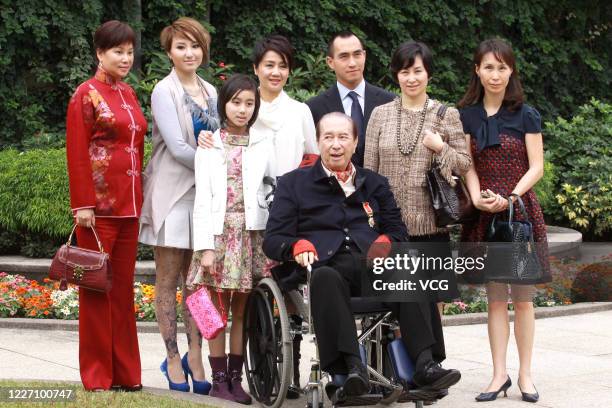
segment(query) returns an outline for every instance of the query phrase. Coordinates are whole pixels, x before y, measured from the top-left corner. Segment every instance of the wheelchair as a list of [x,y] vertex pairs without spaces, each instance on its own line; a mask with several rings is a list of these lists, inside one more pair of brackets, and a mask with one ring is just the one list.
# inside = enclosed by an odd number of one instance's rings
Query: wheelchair
[[[356,318],[361,318],[361,328],[358,339],[362,360],[366,365],[370,379],[371,392],[358,397],[344,395],[341,386],[346,376],[331,376],[322,372],[319,364],[313,325],[311,324],[310,304],[300,290],[282,291],[274,278],[263,278],[253,289],[247,302],[244,319],[244,340],[245,372],[251,395],[260,405],[275,408],[283,405],[293,375],[293,337],[298,334],[310,334],[315,344],[316,357],[312,359],[309,380],[301,390],[306,396],[306,408],[322,408],[324,404],[324,378],[335,385],[335,393],[330,396],[332,407],[341,406],[389,404],[396,402],[413,402],[416,408],[422,408],[425,401],[434,401],[442,397],[439,392],[418,389],[410,383],[414,369],[400,339],[393,334],[399,331],[390,309],[382,303],[363,298],[351,298],[351,307]],[[286,303],[289,298],[304,321],[303,327],[290,327]],[[310,271],[308,271],[304,294],[309,294]]]

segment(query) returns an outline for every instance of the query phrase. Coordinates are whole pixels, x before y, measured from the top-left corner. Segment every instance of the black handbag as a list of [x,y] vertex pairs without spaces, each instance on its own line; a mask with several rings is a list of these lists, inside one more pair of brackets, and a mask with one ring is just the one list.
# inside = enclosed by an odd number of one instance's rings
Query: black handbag
[[[533,236],[533,228],[522,200],[517,194],[511,194],[508,198],[508,208],[507,219],[502,219],[504,215],[494,214],[486,233],[486,239],[489,243],[487,250],[487,277],[494,280],[498,279],[518,282],[536,280],[542,277],[542,266],[539,260],[537,248]],[[514,216],[515,205],[512,200],[512,196],[516,197],[524,220],[516,220]]]
[[[438,163],[434,160],[432,154],[432,161],[430,169],[426,176],[428,188],[434,211],[436,226],[441,227],[457,224],[463,224],[474,220],[476,215],[476,211],[473,205],[468,191],[461,177],[453,176],[456,185],[452,186],[442,175]],[[441,105],[436,115],[437,119],[437,129],[441,128],[440,123],[446,112],[447,108],[445,105]]]

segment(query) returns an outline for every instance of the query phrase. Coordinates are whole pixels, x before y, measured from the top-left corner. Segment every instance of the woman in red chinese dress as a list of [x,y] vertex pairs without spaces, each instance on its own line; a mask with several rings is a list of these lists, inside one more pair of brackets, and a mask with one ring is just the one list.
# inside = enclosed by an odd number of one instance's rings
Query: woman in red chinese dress
[[133,65],[135,36],[133,31],[127,24],[114,20],[102,24],[94,33],[94,45],[99,63],[95,76],[78,86],[69,103],[67,115],[67,161],[70,187],[71,207],[78,227],[76,232],[79,247],[98,249],[91,227],[95,227],[104,249],[109,255],[113,278],[111,292],[105,293],[79,289],[79,358],[81,379],[86,390],[108,390],[112,387],[133,390],[141,389],[141,369],[134,311],[133,282],[142,195],[140,172],[142,168],[144,140],[147,124],[133,89],[122,81]]

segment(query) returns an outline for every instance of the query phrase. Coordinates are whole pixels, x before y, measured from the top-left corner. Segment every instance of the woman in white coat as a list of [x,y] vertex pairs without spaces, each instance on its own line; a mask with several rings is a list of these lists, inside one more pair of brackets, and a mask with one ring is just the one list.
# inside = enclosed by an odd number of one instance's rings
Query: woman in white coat
[[[315,133],[315,127],[312,115],[307,105],[288,96],[284,89],[294,63],[294,48],[286,37],[279,35],[273,35],[255,43],[252,60],[254,72],[259,82],[260,104],[258,116],[250,131],[253,136],[257,134],[270,139],[273,145],[275,153],[275,162],[272,169],[274,179],[302,165],[314,164],[319,154]],[[212,139],[209,133],[206,137],[201,139],[199,143],[201,148],[212,148]]]
[[276,160],[273,174],[278,177],[298,167],[303,160],[307,163],[314,163],[319,152],[316,141],[314,123],[311,112],[307,105],[289,97],[283,89],[294,65],[294,49],[286,37],[279,35],[272,35],[255,44],[252,58],[254,73],[258,76],[261,99],[261,104],[257,120],[252,127],[252,134],[262,133],[271,138],[275,151]]

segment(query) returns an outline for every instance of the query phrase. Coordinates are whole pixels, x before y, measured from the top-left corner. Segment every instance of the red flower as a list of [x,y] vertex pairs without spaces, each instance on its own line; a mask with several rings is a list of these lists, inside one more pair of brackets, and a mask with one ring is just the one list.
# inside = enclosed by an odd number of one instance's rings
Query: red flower
[[219,62],[218,66],[221,68],[224,68],[225,66],[224,62]]
[[227,80],[226,79],[226,76],[224,75],[219,75],[219,78],[223,81]]

